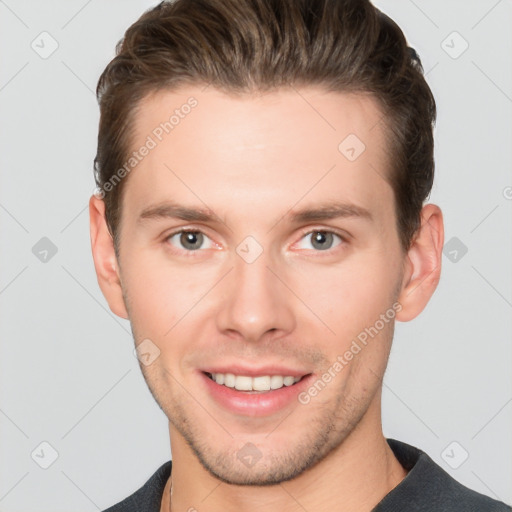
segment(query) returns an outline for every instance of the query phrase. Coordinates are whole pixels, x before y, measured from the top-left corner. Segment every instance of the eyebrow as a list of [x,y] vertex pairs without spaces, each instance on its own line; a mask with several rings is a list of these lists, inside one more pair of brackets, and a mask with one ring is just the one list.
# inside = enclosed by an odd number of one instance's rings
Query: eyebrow
[[140,214],[138,218],[139,222],[150,219],[155,219],[174,218],[189,221],[212,222],[218,217],[210,210],[205,208],[194,208],[186,207],[170,201],[150,206],[144,209]]
[[[276,224],[287,218],[291,224],[296,224],[310,222],[315,222],[339,218],[358,218],[369,221],[373,221],[373,216],[369,210],[363,207],[350,203],[346,203],[331,202],[312,207],[308,207],[291,212],[290,210],[276,222]],[[181,205],[171,201],[167,201],[146,208],[141,212],[138,218],[138,222],[142,222],[146,220],[172,218],[192,222],[204,222],[217,223],[221,222],[219,218],[212,210],[205,208],[192,208]]]
[[314,222],[339,218],[359,218],[370,221],[373,220],[371,212],[366,208],[350,203],[327,203],[316,207],[299,210],[290,214],[290,221],[293,223]]

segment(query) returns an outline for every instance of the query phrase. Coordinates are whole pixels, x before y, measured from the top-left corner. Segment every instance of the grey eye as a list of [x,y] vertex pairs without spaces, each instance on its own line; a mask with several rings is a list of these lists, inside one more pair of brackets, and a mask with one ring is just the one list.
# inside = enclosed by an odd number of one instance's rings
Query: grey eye
[[[179,249],[184,249],[189,252],[196,251],[200,249],[207,249],[212,246],[211,241],[202,232],[198,231],[186,231],[182,230],[168,237],[169,243]],[[205,242],[207,242],[207,246],[204,247]]]
[[183,232],[180,237],[180,242],[182,246],[188,249],[194,250],[200,248],[202,244],[203,238],[202,233],[196,232]]
[[333,234],[331,233],[318,231],[313,233],[312,234],[312,245],[316,248],[320,250],[324,250],[328,249],[332,246],[333,238]]
[[[308,233],[303,237],[303,240],[311,240],[309,244],[311,247],[305,247],[303,246],[299,248],[306,249],[310,249],[312,248],[321,251],[329,250],[342,242],[342,238],[338,235],[332,232],[325,230],[316,230]],[[339,240],[338,244],[334,243],[336,238]]]

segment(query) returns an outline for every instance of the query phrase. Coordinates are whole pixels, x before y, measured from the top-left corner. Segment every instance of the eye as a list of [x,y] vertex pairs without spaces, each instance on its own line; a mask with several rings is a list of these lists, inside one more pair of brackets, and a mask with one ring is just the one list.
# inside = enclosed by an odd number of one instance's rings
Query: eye
[[[188,252],[196,252],[200,249],[209,249],[213,247],[212,241],[203,233],[197,230],[180,230],[166,237],[165,241],[178,248],[179,249],[184,249]],[[206,247],[203,246],[206,241]]]
[[[307,233],[303,236],[303,240],[311,239],[310,245],[309,247],[299,246],[299,248],[304,249],[308,249],[312,248],[318,251],[325,251],[337,246],[344,242],[344,239],[339,235],[331,231],[323,230],[315,230]],[[333,240],[335,243],[335,237],[340,241],[333,246]]]

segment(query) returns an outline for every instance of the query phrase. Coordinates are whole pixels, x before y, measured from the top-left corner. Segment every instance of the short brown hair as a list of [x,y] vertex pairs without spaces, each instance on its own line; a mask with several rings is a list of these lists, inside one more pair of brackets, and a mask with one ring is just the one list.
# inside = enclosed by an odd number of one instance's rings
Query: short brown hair
[[228,93],[250,93],[254,91],[269,91],[280,87],[318,85],[329,91],[370,93],[377,98],[384,114],[389,155],[393,155],[389,182],[394,190],[397,226],[402,248],[408,250],[420,223],[420,211],[431,190],[434,172],[433,131],[436,115],[435,99],[424,78],[420,58],[408,45],[400,28],[367,0],[176,0],[163,2],[146,12],[130,27],[116,47],[116,57],[107,65],[98,82],[97,95],[100,106],[100,118],[97,153],[94,162],[96,184],[102,192],[106,207],[106,219],[117,248],[123,188],[126,178],[105,194],[104,187],[128,158],[133,137],[135,113],[142,99],[152,92],[177,88],[183,85],[209,84]]

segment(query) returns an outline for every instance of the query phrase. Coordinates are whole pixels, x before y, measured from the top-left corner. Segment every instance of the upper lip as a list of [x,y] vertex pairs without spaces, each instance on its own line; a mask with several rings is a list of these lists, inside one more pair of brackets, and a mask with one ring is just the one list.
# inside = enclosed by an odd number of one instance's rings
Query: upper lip
[[252,377],[263,376],[284,376],[301,377],[309,374],[310,372],[303,370],[299,370],[276,365],[273,365],[261,367],[251,367],[243,366],[239,364],[225,365],[220,366],[210,367],[201,369],[201,372],[213,374],[222,373],[224,374],[229,373],[241,376],[248,376]]

